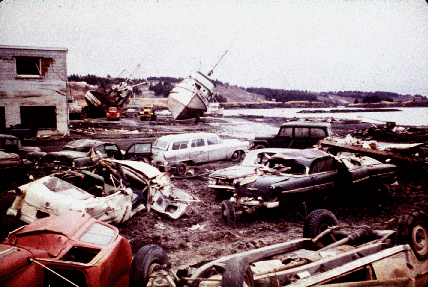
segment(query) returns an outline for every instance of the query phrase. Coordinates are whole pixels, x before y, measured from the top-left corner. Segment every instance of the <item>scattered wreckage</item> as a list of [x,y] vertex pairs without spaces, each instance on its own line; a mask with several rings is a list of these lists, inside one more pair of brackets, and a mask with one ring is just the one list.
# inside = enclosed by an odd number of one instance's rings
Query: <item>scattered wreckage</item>
[[368,136],[374,139],[379,141],[398,142],[413,143],[411,142],[424,142],[428,141],[428,127],[411,127],[397,126],[395,122],[387,122],[383,125],[373,125],[373,126],[359,131],[354,134],[357,135]]
[[106,117],[106,114],[111,107],[115,107],[119,109],[123,108],[129,101],[130,96],[133,95],[132,89],[137,86],[142,85],[147,83],[145,82],[139,83],[134,85],[130,85],[125,82],[121,82],[120,84],[115,84],[111,85],[106,89],[90,90],[85,94],[85,98],[87,105],[85,108],[85,111],[81,111],[89,117],[93,118],[98,117]]
[[42,217],[62,214],[69,210],[74,210],[87,213],[96,219],[106,222],[119,223],[127,220],[136,213],[145,209],[149,211],[152,209],[175,219],[184,214],[192,203],[199,201],[195,196],[173,186],[167,174],[161,172],[154,167],[143,162],[129,161],[122,161],[111,159],[102,159],[97,162],[96,166],[89,171],[85,170],[71,170],[47,176],[21,186],[15,190],[16,199],[6,213],[27,222],[31,222]]
[[182,266],[175,273],[168,268],[168,260],[160,247],[155,245],[147,246],[155,255],[147,259],[145,266],[147,286],[216,286],[231,287],[254,286],[317,286],[322,285],[339,286],[425,286],[428,282],[428,219],[423,211],[415,210],[404,213],[398,218],[396,230],[377,230],[368,226],[353,227],[338,224],[338,220],[332,212],[324,209],[317,209],[309,214],[304,225],[303,238],[260,248],[227,256],[211,261],[206,261],[190,266]]
[[[128,286],[145,286],[141,278],[148,276],[145,267],[146,261],[153,250],[146,247],[141,248],[133,259],[130,245],[127,240],[120,235],[118,229],[111,225],[98,221],[86,214],[73,211],[70,211],[61,216],[56,216],[40,219],[11,233],[0,245],[0,286],[85,286],[89,287]],[[164,258],[158,253],[154,253],[156,257]]]
[[106,158],[112,158],[120,160],[124,158],[122,152],[116,144],[90,139],[81,139],[77,140],[71,141],[65,145],[61,151],[44,153],[36,163],[35,168],[31,171],[32,175],[38,178],[55,172],[67,170],[87,170],[94,166],[99,159]]
[[169,135],[158,138],[153,145],[153,165],[158,167],[167,171],[172,170],[177,175],[181,176],[186,174],[188,166],[191,165],[204,163],[221,160],[230,160],[236,162],[240,161],[249,148],[249,142],[235,139],[220,139],[215,133],[204,133],[192,133]]
[[0,171],[1,175],[0,186],[0,190],[4,190],[10,188],[23,184],[29,180],[29,171],[33,168],[35,159],[42,153],[39,147],[23,147],[20,140],[16,136],[4,134],[0,134]]
[[[335,157],[323,151],[315,149],[305,149],[292,152],[274,154],[267,162],[266,165],[261,167],[258,174],[235,180],[234,185],[234,194],[232,198],[222,202],[222,217],[229,225],[235,221],[236,212],[242,213],[243,211],[251,213],[260,207],[269,208],[277,208],[281,204],[294,203],[303,203],[306,214],[308,209],[312,209],[326,203],[337,202],[344,204],[355,201],[361,197],[369,196],[371,201],[383,201],[388,194],[388,190],[384,183],[392,183],[395,179],[396,166],[392,164],[385,164],[369,157],[357,157],[352,154],[342,154]],[[367,192],[375,190],[371,195]]]

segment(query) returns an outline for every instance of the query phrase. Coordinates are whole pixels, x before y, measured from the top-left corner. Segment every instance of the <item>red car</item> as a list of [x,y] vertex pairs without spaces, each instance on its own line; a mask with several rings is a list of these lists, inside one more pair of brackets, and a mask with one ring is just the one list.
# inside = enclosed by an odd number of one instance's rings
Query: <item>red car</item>
[[122,110],[120,108],[114,107],[110,107],[109,106],[108,111],[106,114],[107,119],[110,120],[119,120],[121,118],[122,114]]
[[108,224],[95,220],[87,214],[76,212],[69,212],[61,216],[52,216],[38,220],[12,233],[0,246],[0,286],[30,286],[35,287],[44,286],[145,286],[148,280],[150,266],[154,264],[165,264],[167,259],[165,252],[158,246],[151,245],[141,248],[133,259],[130,246],[127,240],[120,236],[117,228]]

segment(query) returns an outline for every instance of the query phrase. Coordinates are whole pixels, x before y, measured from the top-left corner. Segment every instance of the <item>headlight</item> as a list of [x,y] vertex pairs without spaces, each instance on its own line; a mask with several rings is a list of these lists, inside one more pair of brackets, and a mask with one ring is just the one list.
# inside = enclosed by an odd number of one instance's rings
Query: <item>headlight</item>
[[210,185],[216,185],[217,184],[217,180],[213,178],[209,178],[208,183]]

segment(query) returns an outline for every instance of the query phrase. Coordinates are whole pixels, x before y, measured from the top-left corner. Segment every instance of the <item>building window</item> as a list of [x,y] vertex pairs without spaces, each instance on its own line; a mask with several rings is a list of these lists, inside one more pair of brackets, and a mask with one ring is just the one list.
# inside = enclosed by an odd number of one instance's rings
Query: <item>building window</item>
[[17,76],[26,77],[41,77],[42,75],[42,63],[41,58],[27,57],[16,57],[16,72]]
[[56,106],[21,106],[20,108],[21,120],[21,124],[28,127],[33,126],[39,129],[57,129],[56,110]]

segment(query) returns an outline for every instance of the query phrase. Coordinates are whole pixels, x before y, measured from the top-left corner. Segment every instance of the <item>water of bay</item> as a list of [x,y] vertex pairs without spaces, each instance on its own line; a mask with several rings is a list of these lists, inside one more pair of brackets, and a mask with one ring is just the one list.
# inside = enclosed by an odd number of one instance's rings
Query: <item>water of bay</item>
[[[397,125],[412,126],[428,126],[428,107],[416,107],[412,108],[404,107],[405,108],[398,107],[398,111],[382,112],[367,112],[366,109],[362,109],[361,112],[349,112],[339,113],[335,112],[307,113],[299,113],[303,110],[321,110],[328,111],[336,109],[334,108],[292,108],[270,109],[246,109],[224,110],[223,114],[226,116],[237,116],[241,115],[252,116],[277,117],[290,118],[323,118],[346,119],[351,119],[380,124],[387,122],[396,122]],[[342,110],[348,108],[335,108]],[[351,110],[355,110],[355,108],[350,108]]]

